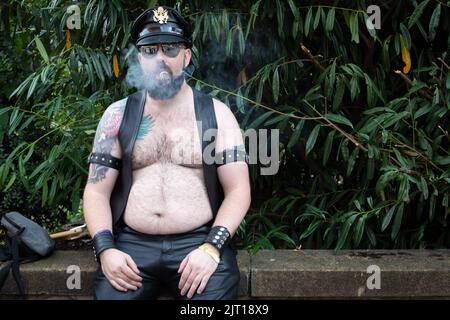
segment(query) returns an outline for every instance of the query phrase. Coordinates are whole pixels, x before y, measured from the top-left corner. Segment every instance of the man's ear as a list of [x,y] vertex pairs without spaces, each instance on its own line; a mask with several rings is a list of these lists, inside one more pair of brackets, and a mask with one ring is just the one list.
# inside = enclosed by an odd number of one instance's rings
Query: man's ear
[[190,62],[192,54],[192,53],[191,49],[187,48],[189,49],[185,49],[184,56],[185,62],[185,66],[188,66]]

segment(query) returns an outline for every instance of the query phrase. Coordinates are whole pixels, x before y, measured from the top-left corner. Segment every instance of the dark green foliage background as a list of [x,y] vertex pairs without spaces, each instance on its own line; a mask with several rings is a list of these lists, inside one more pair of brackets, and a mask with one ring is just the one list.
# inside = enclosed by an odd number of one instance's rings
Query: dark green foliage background
[[[446,1],[280,1],[166,1],[166,5],[176,5],[195,27],[192,65],[196,68],[188,83],[226,102],[235,113],[243,129],[280,129],[280,167],[277,175],[260,175],[260,165],[251,165],[253,200],[251,209],[238,231],[239,244],[254,251],[264,248],[450,248],[449,208],[450,164],[449,146],[450,72],[448,52],[450,43],[450,4]],[[142,9],[154,5],[156,1],[80,1],[81,29],[71,31],[71,49],[65,49],[67,9],[70,1],[20,1],[6,0],[0,6],[0,142],[0,214],[15,209],[33,217],[51,229],[57,229],[62,223],[81,217],[80,200],[87,175],[86,161],[99,118],[108,105],[132,92],[125,81],[130,24]],[[369,30],[366,26],[367,6],[375,3],[381,10],[381,30]],[[401,74],[403,67],[401,37],[411,57],[412,70],[407,74]],[[116,80],[111,67],[114,51],[119,54],[120,74]]]

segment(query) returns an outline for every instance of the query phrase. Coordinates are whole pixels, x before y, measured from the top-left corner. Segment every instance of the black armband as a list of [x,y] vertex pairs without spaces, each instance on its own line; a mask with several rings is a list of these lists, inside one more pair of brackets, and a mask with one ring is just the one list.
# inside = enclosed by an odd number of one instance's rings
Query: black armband
[[98,164],[112,168],[119,170],[121,170],[120,169],[122,165],[122,160],[108,154],[100,153],[96,153],[92,152],[89,157],[88,159],[88,163],[94,163]]
[[216,226],[212,227],[207,237],[204,242],[212,244],[214,247],[218,249],[220,255],[222,255],[223,251],[225,247],[228,243],[230,239],[230,234],[227,228],[222,226]]
[[249,161],[248,156],[244,148],[244,151],[236,146],[235,147],[227,149],[220,153],[216,154],[216,166],[218,166],[226,164],[232,162],[243,161],[247,163],[248,165]]
[[115,248],[114,238],[112,232],[108,230],[103,230],[98,232],[97,232],[93,238],[94,250],[96,261],[100,263],[100,261],[99,257],[102,252],[106,250],[111,248]]

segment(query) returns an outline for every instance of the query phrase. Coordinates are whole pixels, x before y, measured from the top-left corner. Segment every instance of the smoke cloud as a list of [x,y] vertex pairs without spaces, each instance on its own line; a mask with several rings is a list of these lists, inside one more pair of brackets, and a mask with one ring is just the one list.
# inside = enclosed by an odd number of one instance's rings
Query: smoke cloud
[[137,88],[139,90],[145,89],[152,98],[156,100],[165,100],[173,98],[179,91],[185,79],[186,68],[178,75],[174,75],[168,66],[162,61],[156,64],[152,69],[145,73],[138,60],[138,51],[136,47],[130,44],[126,57],[128,68],[126,79],[127,84],[131,87]]

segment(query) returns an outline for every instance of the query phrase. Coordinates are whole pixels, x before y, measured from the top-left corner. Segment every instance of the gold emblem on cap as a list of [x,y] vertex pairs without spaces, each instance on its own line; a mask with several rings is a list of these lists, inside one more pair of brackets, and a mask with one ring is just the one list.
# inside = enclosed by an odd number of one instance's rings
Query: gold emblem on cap
[[168,11],[162,7],[158,7],[155,11],[154,9],[153,12],[154,14],[153,19],[155,22],[159,22],[160,24],[167,23],[169,17],[168,15]]

